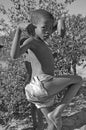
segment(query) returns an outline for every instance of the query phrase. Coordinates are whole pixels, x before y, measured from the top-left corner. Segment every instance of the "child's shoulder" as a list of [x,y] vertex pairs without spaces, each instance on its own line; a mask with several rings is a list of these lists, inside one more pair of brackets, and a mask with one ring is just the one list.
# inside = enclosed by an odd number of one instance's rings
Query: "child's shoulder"
[[35,41],[33,37],[24,37],[20,39],[20,46],[22,42],[23,43],[26,42],[24,43],[28,42],[26,43],[31,43]]
[[41,40],[34,37],[29,37],[31,38],[26,39],[26,41],[34,44],[38,43],[39,44],[43,44],[44,43],[45,45],[45,42]]
[[28,45],[30,48],[33,47],[31,48],[36,47],[40,46],[38,47],[42,46],[46,46],[46,43],[43,41],[34,37],[30,37],[25,39],[24,37],[22,40],[23,42],[24,40],[23,45]]

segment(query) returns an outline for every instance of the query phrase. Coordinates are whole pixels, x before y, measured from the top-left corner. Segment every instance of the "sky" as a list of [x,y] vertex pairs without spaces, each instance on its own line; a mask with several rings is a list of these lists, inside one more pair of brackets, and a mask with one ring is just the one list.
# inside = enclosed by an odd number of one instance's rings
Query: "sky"
[[[76,14],[83,14],[81,15],[86,16],[86,0],[77,0],[71,4],[68,5],[66,9],[69,10],[69,14],[73,15],[72,14],[78,15]],[[4,5],[6,9],[11,6],[11,4],[10,0],[0,0],[0,4],[4,4]],[[65,0],[57,0],[57,2],[62,2]],[[5,15],[4,18],[8,21],[9,21],[7,17]],[[1,15],[0,13],[0,18],[3,17],[2,13]]]
[[72,4],[67,7],[67,9],[68,9],[70,14],[76,14],[74,15],[81,14],[84,16],[86,16],[86,0],[76,0],[76,1],[72,3]]

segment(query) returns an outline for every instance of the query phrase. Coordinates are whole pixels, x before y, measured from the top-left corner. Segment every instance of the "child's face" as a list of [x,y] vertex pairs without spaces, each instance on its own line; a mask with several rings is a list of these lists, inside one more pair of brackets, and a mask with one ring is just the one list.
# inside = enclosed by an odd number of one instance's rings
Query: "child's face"
[[42,40],[46,40],[52,32],[53,25],[53,21],[51,20],[47,20],[41,19],[40,21],[36,26],[35,32],[36,36],[40,37]]

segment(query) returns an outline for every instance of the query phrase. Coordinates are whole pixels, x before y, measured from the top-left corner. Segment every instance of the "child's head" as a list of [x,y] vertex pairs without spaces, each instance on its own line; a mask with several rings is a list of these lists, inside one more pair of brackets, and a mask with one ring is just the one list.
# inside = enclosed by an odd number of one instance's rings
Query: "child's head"
[[32,11],[31,14],[31,24],[28,25],[27,30],[28,34],[34,36],[36,36],[44,40],[49,37],[49,35],[53,33],[54,31],[58,30],[58,35],[63,38],[64,38],[66,29],[65,28],[65,22],[64,18],[58,20],[58,24],[57,22],[54,18],[52,14],[47,11],[43,9],[37,9],[39,10]]
[[31,14],[31,23],[33,24],[35,32],[35,35],[41,38],[41,39],[45,39],[49,37],[49,36],[52,32],[52,30],[54,23],[54,18],[50,12],[49,14],[49,12],[42,9],[37,9],[39,10],[32,11]]
[[39,10],[32,11],[31,14],[31,23],[36,26],[37,25],[41,22],[41,19],[43,19],[47,21],[48,20],[49,22],[49,20],[53,22],[54,22],[54,18],[51,13],[50,13],[47,11],[43,9],[37,9]]

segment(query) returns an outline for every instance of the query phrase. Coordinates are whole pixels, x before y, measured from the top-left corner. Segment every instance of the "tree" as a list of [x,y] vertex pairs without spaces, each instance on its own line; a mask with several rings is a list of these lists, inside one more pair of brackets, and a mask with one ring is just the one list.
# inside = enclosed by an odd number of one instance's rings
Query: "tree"
[[35,0],[31,1],[25,0],[8,0],[12,2],[11,3],[12,6],[8,8],[8,10],[5,9],[4,5],[0,5],[0,10],[3,14],[8,16],[9,20],[12,24],[13,28],[14,27],[20,23],[21,21],[26,22],[30,20],[29,15],[31,10],[37,9],[38,8],[42,8],[47,10],[53,13],[55,16],[56,17],[58,16],[59,17],[64,13],[66,13],[65,9],[66,5],[73,2],[74,1],[76,0],[66,0],[62,3],[58,3],[57,0]]
[[[67,73],[70,73],[70,67],[72,66],[74,73],[75,75],[76,73],[76,63],[77,65],[79,61],[82,56],[86,56],[85,52],[86,50],[86,46],[85,48],[86,44],[86,17],[82,17],[81,15],[74,16],[73,14],[73,16],[67,15],[65,20],[66,26],[66,34],[64,38],[65,39],[60,39],[62,38],[58,37],[57,32],[52,38],[50,43],[50,39],[49,41],[49,45],[52,49],[54,54],[55,51],[57,54],[57,61],[56,59],[57,68],[61,70],[62,72],[62,74],[65,69],[69,72]],[[63,68],[64,66],[64,70]]]

